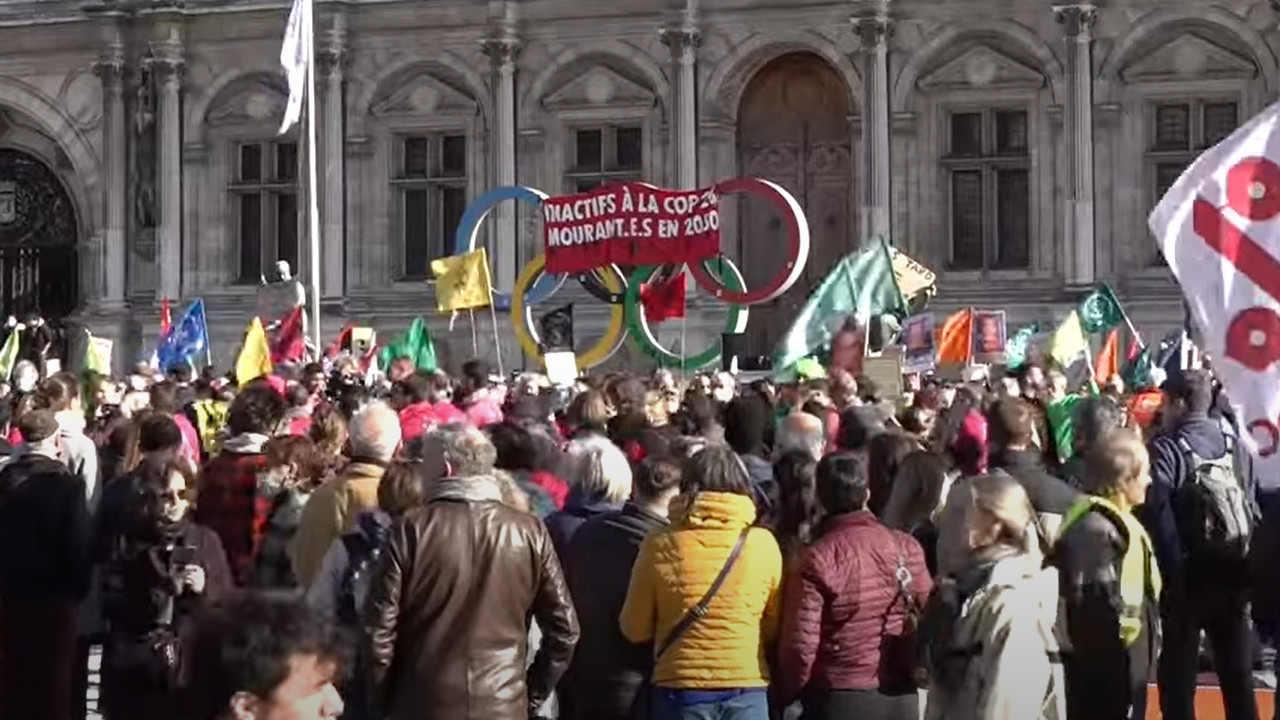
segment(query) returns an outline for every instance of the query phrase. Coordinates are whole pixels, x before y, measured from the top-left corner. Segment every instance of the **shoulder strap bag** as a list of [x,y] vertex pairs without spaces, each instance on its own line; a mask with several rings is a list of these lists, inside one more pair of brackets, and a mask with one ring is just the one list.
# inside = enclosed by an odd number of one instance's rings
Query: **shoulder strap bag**
[[704,595],[696,605],[688,610],[680,620],[667,634],[656,648],[655,661],[660,658],[707,613],[708,606],[718,593],[738,559],[741,553],[751,527],[743,528],[720,571]]

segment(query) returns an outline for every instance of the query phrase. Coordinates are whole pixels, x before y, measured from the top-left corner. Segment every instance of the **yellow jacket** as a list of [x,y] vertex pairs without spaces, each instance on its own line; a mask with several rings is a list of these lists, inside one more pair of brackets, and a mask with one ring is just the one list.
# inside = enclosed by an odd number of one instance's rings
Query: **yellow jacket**
[[[765,655],[777,637],[782,560],[776,540],[766,528],[751,529],[737,562],[706,612],[658,661],[652,680],[656,686],[678,689],[730,689],[769,686],[769,673]],[[690,498],[683,495],[672,502],[671,526],[650,534],[641,544],[620,618],[621,631],[632,643],[654,642],[655,647],[692,607],[700,601],[721,569],[743,528],[753,524],[757,512],[752,497],[730,493],[704,492]]]
[[377,491],[386,468],[370,463],[354,461],[346,466],[339,475],[324,482],[310,496],[305,504],[293,542],[291,555],[294,569],[300,587],[308,588],[322,568],[324,558],[334,541],[354,528],[358,517],[362,512],[378,509]]

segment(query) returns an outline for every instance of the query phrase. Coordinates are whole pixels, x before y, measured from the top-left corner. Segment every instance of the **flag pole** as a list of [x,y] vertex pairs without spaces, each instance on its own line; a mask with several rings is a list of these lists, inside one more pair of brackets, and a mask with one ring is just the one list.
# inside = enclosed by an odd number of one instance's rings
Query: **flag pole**
[[491,296],[489,306],[494,335],[496,362],[499,376],[505,375],[503,368],[503,364],[501,355],[502,353],[500,342],[498,321],[496,311],[496,307]]
[[208,328],[207,317],[207,309],[204,305],[202,298],[198,301],[201,303],[201,317],[202,329],[205,339],[205,346],[206,366],[211,367],[214,365],[212,353],[212,339]]
[[469,322],[471,331],[473,350],[473,358],[478,357],[478,337],[476,325],[474,317],[474,309],[468,309]]
[[320,297],[320,265],[321,261],[320,222],[317,193],[318,179],[317,158],[318,154],[316,121],[315,38],[314,7],[313,0],[302,0],[308,4],[304,20],[304,29],[307,52],[306,91],[307,140],[306,145],[307,160],[308,232],[310,249],[309,276],[311,289],[310,296],[310,312],[313,325],[311,333],[314,347],[318,350],[321,340]]

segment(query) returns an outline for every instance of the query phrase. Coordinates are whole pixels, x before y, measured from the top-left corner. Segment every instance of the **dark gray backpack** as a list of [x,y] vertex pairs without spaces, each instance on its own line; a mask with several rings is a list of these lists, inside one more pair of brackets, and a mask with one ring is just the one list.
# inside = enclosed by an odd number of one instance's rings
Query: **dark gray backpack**
[[1188,459],[1190,469],[1178,493],[1179,521],[1180,533],[1191,555],[1197,559],[1209,561],[1242,560],[1247,556],[1252,528],[1252,519],[1248,498],[1236,471],[1233,439],[1229,434],[1226,438],[1226,451],[1222,457],[1210,460],[1196,454],[1185,438],[1178,438],[1178,446]]

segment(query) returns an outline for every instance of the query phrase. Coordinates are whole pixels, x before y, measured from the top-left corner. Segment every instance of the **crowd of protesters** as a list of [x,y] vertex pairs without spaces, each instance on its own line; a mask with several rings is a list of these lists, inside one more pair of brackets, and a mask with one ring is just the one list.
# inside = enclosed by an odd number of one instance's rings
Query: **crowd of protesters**
[[84,718],[88,653],[103,646],[99,712],[108,720],[514,719],[541,716],[567,720],[826,719],[911,720],[920,716],[949,720],[1116,720],[1145,717],[1149,680],[1157,681],[1165,720],[1192,720],[1204,631],[1228,720],[1259,720],[1253,688],[1255,645],[1280,621],[1279,522],[1260,511],[1250,462],[1210,371],[1180,370],[1144,393],[1068,393],[1064,377],[1032,366],[998,382],[926,384],[900,397],[884,397],[873,381],[844,374],[777,385],[764,380],[742,386],[727,372],[679,380],[671,373],[606,375],[558,389],[537,374],[495,379],[484,362],[470,361],[455,379],[397,360],[380,388],[369,388],[354,367],[293,366],[245,384],[181,372],[158,378],[140,367],[124,384],[65,373],[14,385],[0,404],[0,434],[7,437],[0,480],[0,718]]

